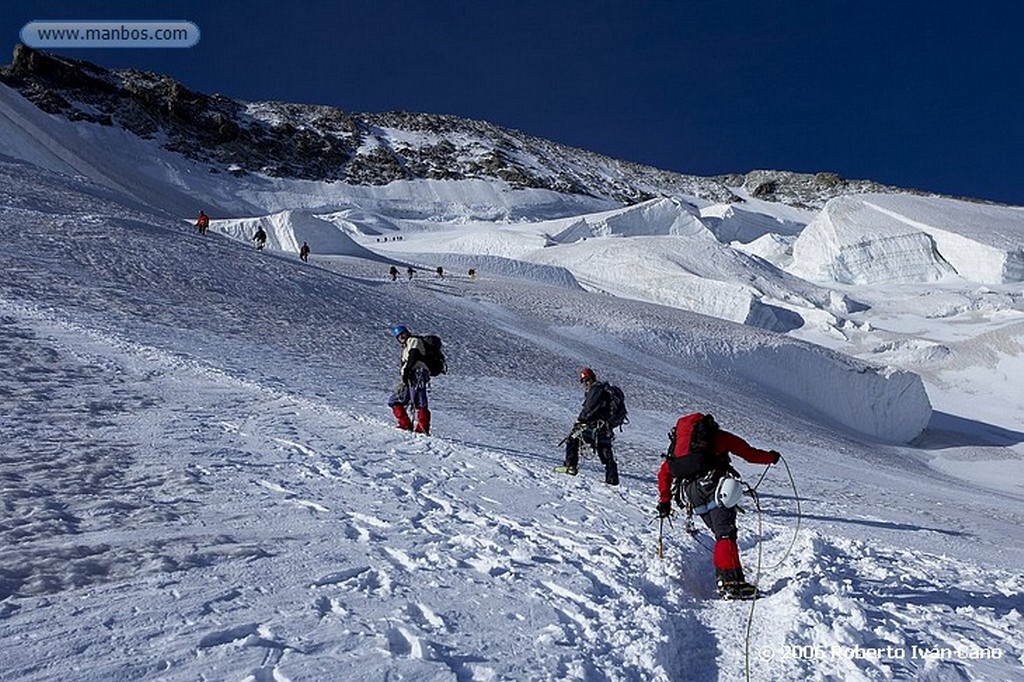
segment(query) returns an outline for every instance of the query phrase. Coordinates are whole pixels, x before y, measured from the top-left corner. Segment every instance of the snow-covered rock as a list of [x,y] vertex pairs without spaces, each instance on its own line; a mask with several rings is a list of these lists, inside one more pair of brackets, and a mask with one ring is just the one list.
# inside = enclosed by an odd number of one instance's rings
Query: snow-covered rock
[[733,204],[717,204],[700,209],[700,219],[721,242],[738,242],[746,245],[768,235],[780,237],[799,235],[807,222],[798,222],[767,214],[742,209]]
[[262,226],[267,235],[266,249],[297,253],[305,241],[316,245],[316,255],[343,255],[375,260],[381,258],[358,244],[337,225],[302,211],[285,211],[267,216],[237,219],[211,220],[210,229],[243,242],[251,241],[257,229]]
[[873,284],[889,282],[931,282],[955,274],[970,280],[988,283],[1018,281],[1024,277],[1024,253],[1019,237],[1024,221],[1024,210],[945,199],[906,196],[858,195],[832,199],[803,231],[793,244],[793,259],[789,271],[808,279],[853,284]]
[[487,180],[518,189],[542,189],[561,194],[599,197],[615,203],[633,203],[661,195],[696,195],[719,203],[736,198],[720,180],[680,174],[615,160],[484,122],[456,117],[405,112],[356,114],[329,107],[275,102],[248,102],[192,91],[167,76],[133,70],[108,70],[91,63],[50,54],[17,45],[11,65],[0,67],[0,83],[13,88],[43,111],[86,125],[116,129],[197,162],[205,171],[258,174],[278,178],[377,186],[405,180]]
[[816,346],[798,347],[780,339],[778,344],[760,344],[755,351],[741,343],[723,345],[730,350],[727,358],[721,358],[735,371],[771,386],[787,399],[797,401],[836,423],[846,424],[873,440],[889,443],[906,443],[917,437],[927,426],[932,414],[931,404],[922,380],[916,373],[900,370],[893,366],[871,366],[855,360],[820,352]]
[[909,281],[918,282],[935,281],[954,270],[939,257],[933,241],[927,233],[877,212],[860,197],[842,197],[829,202],[821,212],[806,228],[793,244],[793,257],[790,272],[814,281],[832,281],[847,284],[875,284],[890,281]]
[[990,284],[1017,282],[1024,280],[1024,208],[1000,206],[941,198],[928,198],[909,196],[870,195],[862,199],[868,207],[892,219],[917,228],[933,239],[939,256],[964,279]]
[[831,309],[831,295],[829,291],[786,274],[762,259],[752,257],[719,243],[705,227],[688,236],[597,238],[533,252],[522,256],[533,262],[558,264],[571,270],[582,285],[618,296],[657,303],[779,332],[800,328],[804,321],[799,311],[821,308]]
[[685,205],[680,200],[660,198],[624,208],[586,216],[573,221],[569,226],[553,235],[554,240],[560,242],[571,242],[593,237],[612,236],[692,235],[707,229],[698,216],[695,208]]

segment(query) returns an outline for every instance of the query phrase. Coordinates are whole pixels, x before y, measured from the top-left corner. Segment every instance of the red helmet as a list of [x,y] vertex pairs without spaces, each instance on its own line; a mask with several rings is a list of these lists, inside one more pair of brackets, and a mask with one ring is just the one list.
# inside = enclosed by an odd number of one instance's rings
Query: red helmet
[[579,370],[579,380],[581,383],[588,382],[592,382],[596,381],[596,377],[594,372],[590,367],[584,367]]

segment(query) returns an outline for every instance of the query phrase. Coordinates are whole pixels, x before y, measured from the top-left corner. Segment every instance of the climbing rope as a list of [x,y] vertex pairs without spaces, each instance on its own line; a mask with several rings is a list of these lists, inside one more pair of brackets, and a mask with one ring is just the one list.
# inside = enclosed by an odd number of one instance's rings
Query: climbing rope
[[[802,514],[801,499],[798,492],[793,475],[785,459],[780,455],[780,461],[783,465],[787,473],[793,493],[796,506],[796,522],[792,538],[788,547],[781,557],[778,562],[766,568],[765,571],[771,571],[781,567],[789,556],[793,549],[797,541],[802,521]],[[756,489],[764,478],[770,467],[766,467],[765,470],[752,490],[756,494]],[[756,505],[759,516],[759,524],[761,511],[760,506]]]
[[[766,467],[756,484],[752,488],[748,486],[747,492],[753,498],[757,516],[757,524],[755,576],[754,585],[758,584],[762,570],[763,522],[763,512],[756,489],[764,479],[770,467]],[[779,461],[783,463],[789,478],[797,508],[797,521],[792,539],[789,546],[784,553],[779,562],[765,570],[770,571],[782,566],[794,547],[798,536],[802,514],[800,500],[793,475],[784,458],[780,455]],[[745,657],[745,678],[748,682],[751,678],[750,671],[750,646],[753,617],[757,598],[751,601],[746,624],[744,653]]]

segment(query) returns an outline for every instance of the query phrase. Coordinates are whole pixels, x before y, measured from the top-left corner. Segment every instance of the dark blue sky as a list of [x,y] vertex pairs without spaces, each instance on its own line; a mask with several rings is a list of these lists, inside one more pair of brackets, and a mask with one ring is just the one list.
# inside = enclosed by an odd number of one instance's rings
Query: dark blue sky
[[970,3],[905,0],[692,0],[641,1],[477,0],[434,2],[411,0],[217,1],[100,2],[37,0],[6,7],[0,25],[11,48],[27,21],[47,19],[185,19],[197,24],[203,36],[192,49],[66,50],[57,52],[114,68],[133,67],[169,74],[193,89],[251,100],[266,99],[327,104],[355,112],[402,110],[449,114],[486,120],[552,140],[667,169],[703,175],[767,168],[811,172],[826,171],[908,187],[1024,205],[1024,1],[996,0]]

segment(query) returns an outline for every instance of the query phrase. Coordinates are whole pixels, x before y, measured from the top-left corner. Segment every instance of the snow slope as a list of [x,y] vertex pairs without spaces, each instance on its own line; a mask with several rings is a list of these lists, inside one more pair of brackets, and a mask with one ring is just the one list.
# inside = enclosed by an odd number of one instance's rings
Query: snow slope
[[[1024,293],[1020,286],[1021,209],[887,194],[833,200],[820,214],[752,198],[728,207],[678,195],[631,206],[484,181],[422,181],[363,187],[216,172],[113,129],[46,116],[0,85],[0,469],[0,668],[4,680],[215,679],[706,680],[1002,680],[1022,677],[1024,414]],[[664,528],[664,558],[657,558],[654,475],[673,420],[694,409],[707,411],[754,444],[786,455],[759,483],[760,512],[747,500],[738,538],[747,572],[769,595],[751,606],[715,600],[707,531],[691,539],[678,516]],[[551,473],[581,397],[574,373],[584,363],[625,389],[632,419],[614,442],[624,485],[607,488],[592,456],[577,479]],[[444,335],[451,371],[432,385],[435,433],[429,438],[398,432],[384,403],[398,368],[388,326],[396,322]],[[416,277],[392,282],[385,276],[391,262],[417,267]],[[189,227],[200,207],[216,218],[205,238]],[[262,254],[247,243],[258,223],[272,236]],[[737,469],[754,485],[764,470],[738,462]],[[294,255],[306,239],[314,250],[308,265]]]
[[[884,444],[916,435],[928,417],[927,396],[912,374],[879,370],[819,346],[670,308],[509,274],[388,282],[381,262],[355,252],[300,263],[286,248],[260,253],[214,230],[202,239],[182,221],[127,204],[114,190],[8,159],[0,163],[0,220],[8,237],[0,256],[0,377],[4,558],[0,570],[0,667],[6,679],[265,679],[666,680],[751,679],[1013,679],[1022,670],[1020,485],[998,492],[936,470],[930,448]],[[740,543],[748,572],[770,595],[751,606],[714,600],[707,532],[691,540],[677,521],[666,529],[664,559],[655,556],[654,476],[669,425],[683,410],[707,409],[756,445],[782,450],[798,486],[799,500],[783,468],[773,468],[759,488],[763,513],[742,516]],[[580,397],[574,369],[585,362],[627,390],[632,420],[615,442],[624,485],[604,487],[592,457],[576,479],[550,473]],[[396,431],[383,401],[396,372],[396,349],[386,330],[393,321],[445,335],[452,372],[433,383],[435,434],[428,438]],[[1024,437],[1013,428],[990,426],[981,443],[1011,459]],[[946,445],[969,446],[979,434],[953,415],[942,414]],[[301,213],[280,218],[292,230],[313,219]],[[752,484],[762,468],[737,464]],[[408,250],[413,238],[386,244]]]

